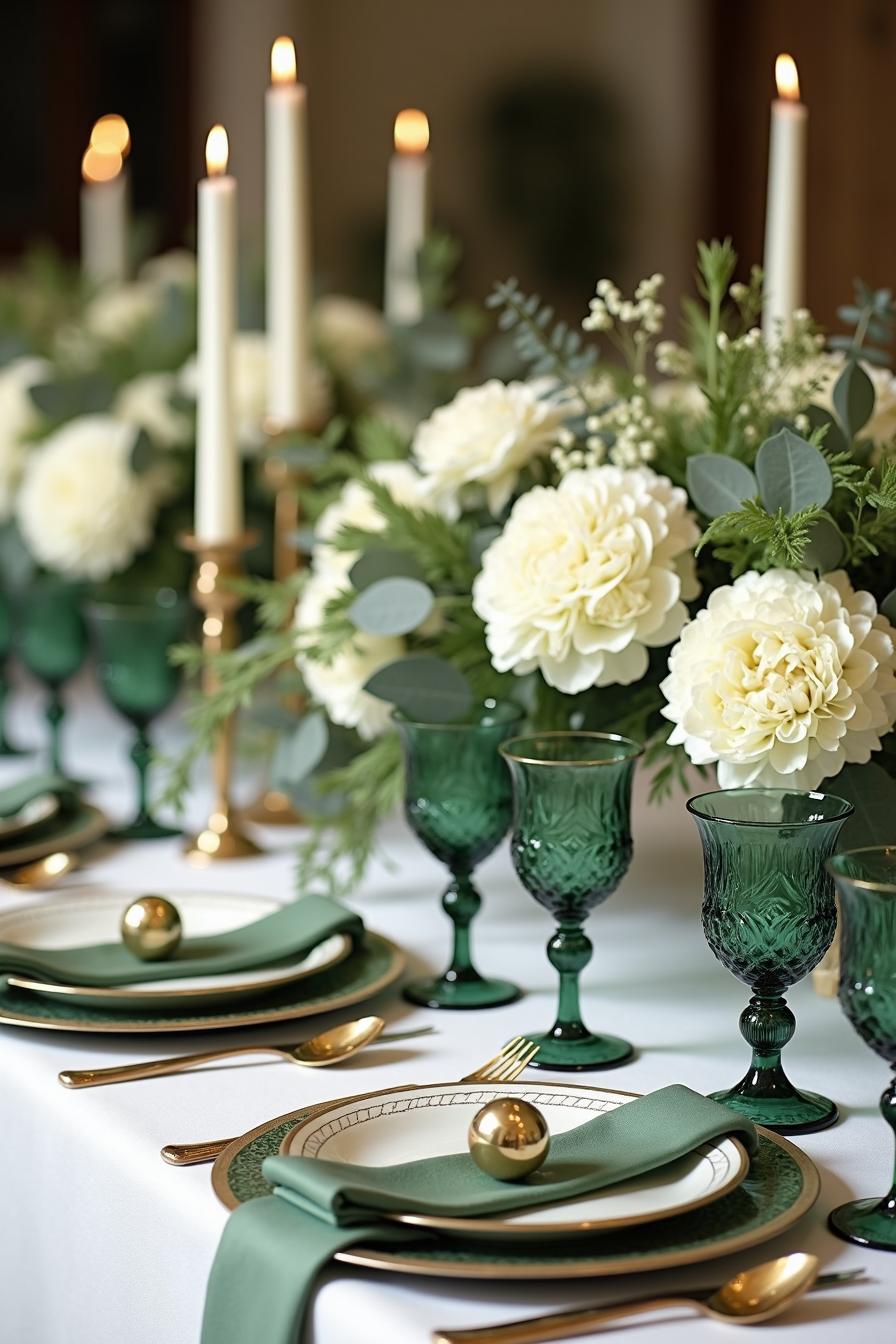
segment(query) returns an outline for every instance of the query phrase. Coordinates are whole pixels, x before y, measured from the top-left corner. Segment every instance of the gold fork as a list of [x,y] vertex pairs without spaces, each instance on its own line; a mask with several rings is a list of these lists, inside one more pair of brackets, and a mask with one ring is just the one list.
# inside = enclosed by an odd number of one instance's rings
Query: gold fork
[[[523,1037],[517,1036],[508,1041],[497,1054],[469,1074],[461,1078],[459,1082],[510,1082],[516,1079],[538,1053],[539,1046]],[[183,1166],[213,1161],[234,1139],[227,1139],[187,1144],[167,1144],[161,1150],[161,1157],[170,1165]],[[320,1105],[309,1107],[307,1115],[331,1106],[335,1102],[327,1102]]]

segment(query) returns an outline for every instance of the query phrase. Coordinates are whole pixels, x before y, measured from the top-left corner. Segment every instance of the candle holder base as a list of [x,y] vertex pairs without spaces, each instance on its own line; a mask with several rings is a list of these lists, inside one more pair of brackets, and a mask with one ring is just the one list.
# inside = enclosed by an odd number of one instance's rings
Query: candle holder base
[[264,852],[254,841],[239,829],[231,818],[222,819],[227,822],[223,829],[218,829],[220,818],[212,816],[204,829],[194,836],[187,839],[184,848],[184,853],[189,862],[195,866],[206,866],[216,861],[255,857]]
[[260,796],[243,814],[249,820],[259,825],[296,826],[304,824],[304,818],[293,806],[287,795],[275,789],[266,789]]

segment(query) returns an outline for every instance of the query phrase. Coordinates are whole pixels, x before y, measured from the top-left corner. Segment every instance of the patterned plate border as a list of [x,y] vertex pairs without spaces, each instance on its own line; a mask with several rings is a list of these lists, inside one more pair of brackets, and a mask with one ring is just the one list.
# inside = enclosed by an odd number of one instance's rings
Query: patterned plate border
[[[524,1246],[484,1248],[484,1242],[473,1245],[451,1238],[429,1238],[429,1246],[391,1251],[377,1248],[356,1247],[336,1254],[340,1262],[383,1271],[435,1277],[488,1280],[589,1278],[651,1271],[685,1265],[734,1253],[772,1239],[798,1221],[815,1203],[821,1186],[817,1170],[810,1158],[787,1139],[759,1127],[760,1149],[753,1166],[761,1169],[761,1192],[771,1191],[779,1195],[780,1212],[738,1234],[714,1236],[697,1232],[697,1226],[712,1221],[729,1201],[746,1202],[744,1221],[749,1212],[751,1175],[731,1194],[696,1214],[684,1214],[656,1225],[671,1238],[676,1232],[685,1239],[681,1245],[651,1252],[639,1248],[651,1225],[612,1233],[615,1247],[621,1238],[631,1238],[636,1249],[614,1256],[582,1254],[582,1245],[601,1241],[601,1235],[564,1243],[558,1239],[562,1252],[549,1258],[528,1252]],[[341,1098],[324,1106],[299,1110],[259,1125],[231,1143],[217,1158],[212,1173],[212,1186],[220,1201],[231,1210],[239,1205],[230,1180],[231,1170],[257,1185],[257,1196],[269,1192],[260,1172],[262,1158],[277,1153],[284,1137],[302,1118],[349,1098]],[[797,1183],[791,1198],[786,1186]]]

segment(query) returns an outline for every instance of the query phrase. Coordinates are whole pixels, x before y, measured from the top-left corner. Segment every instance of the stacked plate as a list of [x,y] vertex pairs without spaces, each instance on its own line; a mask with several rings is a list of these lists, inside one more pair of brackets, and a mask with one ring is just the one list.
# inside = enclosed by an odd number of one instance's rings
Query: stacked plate
[[[479,1219],[389,1215],[406,1230],[394,1248],[357,1246],[336,1256],[343,1262],[398,1272],[466,1278],[547,1278],[588,1277],[652,1270],[691,1263],[741,1250],[777,1235],[804,1214],[816,1199],[820,1180],[812,1163],[794,1144],[761,1130],[759,1149],[751,1162],[739,1140],[729,1137],[706,1145],[658,1170],[573,1201],[517,1213]],[[493,1085],[455,1083],[395,1089],[342,1100],[274,1120],[234,1141],[217,1159],[212,1185],[228,1208],[270,1192],[260,1171],[264,1158],[274,1153],[379,1166],[462,1151],[469,1121],[480,1107],[497,1096],[520,1095],[539,1107],[555,1135],[633,1100],[632,1095],[581,1084],[520,1083]],[[407,1227],[420,1229],[420,1243],[407,1242]]]
[[47,792],[32,799],[15,813],[0,818],[0,869],[16,866],[38,860],[58,850],[74,850],[82,848],[100,838],[108,828],[106,818],[98,808],[77,799],[63,807],[55,793]]
[[[297,959],[223,975],[160,980],[104,989],[46,982],[20,974],[0,978],[0,1023],[89,1032],[176,1032],[256,1024],[302,1017],[360,1002],[395,981],[405,962],[399,949],[378,935],[367,933],[356,949],[345,934],[333,935]],[[0,942],[43,948],[59,948],[118,941],[121,913],[138,893],[105,891],[0,913]],[[274,912],[282,903],[271,897],[190,891],[170,895],[180,912],[185,937],[228,933]]]

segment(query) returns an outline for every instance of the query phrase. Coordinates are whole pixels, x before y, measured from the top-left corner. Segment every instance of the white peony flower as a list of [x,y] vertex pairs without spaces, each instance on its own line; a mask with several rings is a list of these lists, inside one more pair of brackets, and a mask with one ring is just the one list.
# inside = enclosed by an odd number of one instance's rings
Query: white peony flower
[[183,413],[172,406],[171,399],[178,386],[176,375],[169,373],[147,373],[136,377],[122,386],[112,407],[112,415],[123,422],[146,431],[157,447],[166,448],[184,444],[191,436],[192,428],[189,420]]
[[177,288],[190,289],[197,283],[197,267],[195,254],[186,248],[173,248],[149,258],[140,266],[139,279],[154,283]]
[[135,437],[134,428],[102,414],[75,418],[50,436],[30,454],[16,505],[20,529],[35,559],[45,567],[75,577],[102,579],[125,568],[151,538],[157,495],[152,483],[131,471],[130,456]]
[[[312,562],[315,570],[345,577],[358,557],[357,553],[337,549],[331,543],[342,527],[351,526],[374,532],[381,531],[386,524],[366,486],[358,480],[349,480],[338,498],[321,513],[315,528],[315,546]],[[372,464],[370,474],[376,481],[385,485],[397,503],[408,506],[421,504],[421,477],[409,463],[402,461],[385,461]]]
[[693,549],[700,535],[683,491],[645,467],[626,470],[612,465],[568,472],[558,487],[536,487],[518,499],[500,537],[487,550],[473,588],[473,607],[486,624],[486,639],[495,669],[523,674],[538,668],[548,683],[571,695],[593,686],[633,683],[646,673],[649,648],[672,643],[688,618],[684,600],[697,595]]
[[118,345],[127,343],[144,327],[158,316],[164,296],[163,288],[145,279],[103,288],[86,305],[83,318],[84,328],[89,335],[106,344]]
[[579,405],[570,395],[544,396],[544,384],[516,382],[506,384],[493,379],[478,387],[462,389],[451,402],[437,410],[417,428],[411,449],[424,477],[428,494],[452,519],[459,516],[463,502],[478,502],[484,498],[490,511],[497,516],[507,504],[515,488],[521,470],[533,460],[547,455],[556,443],[558,430]]
[[29,394],[31,387],[45,380],[51,372],[50,366],[44,360],[34,357],[23,357],[13,361],[0,370],[0,524],[9,518],[13,510],[15,496],[28,451],[25,439],[40,426],[41,418]]
[[686,626],[669,659],[669,673],[661,687],[668,703],[662,714],[676,724],[668,741],[683,745],[694,764],[718,763],[718,782],[723,788],[749,785],[784,786],[813,790],[848,762],[866,763],[896,719],[896,633],[867,592],[855,592],[845,572],[834,572],[819,580],[807,573],[778,569],[761,574],[750,572],[712,593],[705,608]]
[[[264,424],[267,414],[267,392],[269,369],[268,338],[263,331],[238,331],[234,340],[234,372],[233,391],[237,438],[244,455],[251,455],[258,451],[264,441]],[[308,374],[309,418],[316,422],[325,420],[330,407],[329,384],[325,373],[318,364],[312,363]],[[196,356],[192,356],[180,372],[180,385],[185,394],[195,399],[198,392],[198,368]]]
[[[405,651],[405,641],[399,637],[374,636],[359,633],[327,664],[313,661],[300,652],[296,660],[310,694],[324,709],[333,723],[355,729],[363,739],[369,740],[381,734],[389,725],[391,706],[363,690],[366,681],[380,668],[402,656]],[[300,633],[313,632],[320,626],[327,603],[345,586],[341,575],[334,573],[313,574],[305,585],[296,608],[295,625]]]
[[335,371],[344,377],[350,377],[360,366],[385,354],[391,346],[390,333],[381,313],[370,305],[346,296],[328,295],[317,300],[312,313],[312,329],[318,349]]

